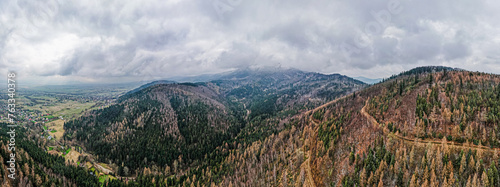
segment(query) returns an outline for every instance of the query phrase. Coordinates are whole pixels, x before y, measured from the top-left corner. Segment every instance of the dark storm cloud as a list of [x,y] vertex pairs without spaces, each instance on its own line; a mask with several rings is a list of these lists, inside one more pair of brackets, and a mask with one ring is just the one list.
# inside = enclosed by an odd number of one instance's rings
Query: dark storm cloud
[[500,26],[497,22],[499,3],[492,1],[410,1],[396,0],[352,1],[256,0],[220,0],[204,1],[200,0],[92,1],[59,1],[53,0],[39,1],[17,0],[18,1],[0,1],[0,69],[15,69],[37,79],[71,79],[79,81],[125,80],[148,79],[221,72],[237,68],[265,66],[282,66],[326,73],[337,72],[354,76],[384,77],[419,65],[444,65],[460,67],[467,69],[500,73],[497,50],[500,45]]

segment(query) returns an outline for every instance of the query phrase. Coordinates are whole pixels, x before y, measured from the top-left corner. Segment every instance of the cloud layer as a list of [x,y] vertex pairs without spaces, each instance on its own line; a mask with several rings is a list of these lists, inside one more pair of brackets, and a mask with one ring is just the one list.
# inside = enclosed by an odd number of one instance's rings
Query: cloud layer
[[486,72],[500,73],[499,55],[500,41],[499,2],[489,1],[460,2],[449,0],[442,1],[420,0],[369,1],[291,0],[181,0],[101,1],[97,0],[83,1],[64,1],[52,0],[40,1],[19,0],[15,1],[0,1],[0,68],[3,72],[14,70],[27,80],[49,84],[54,81],[108,82],[142,80],[222,72],[236,68],[259,66],[283,66],[325,73],[340,73],[352,76],[385,77],[413,67],[424,65],[445,65]]

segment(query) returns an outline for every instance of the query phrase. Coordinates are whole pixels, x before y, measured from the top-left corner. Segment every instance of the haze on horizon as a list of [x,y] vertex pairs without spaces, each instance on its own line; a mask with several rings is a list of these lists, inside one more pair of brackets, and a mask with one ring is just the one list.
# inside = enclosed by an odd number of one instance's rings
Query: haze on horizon
[[404,0],[384,1],[354,1],[254,0],[214,0],[210,1],[196,0],[96,1],[59,1],[55,0],[39,1],[18,0],[14,1],[0,1],[0,75],[6,77],[7,70],[15,70],[23,82],[35,84],[108,83],[143,81],[176,77],[218,73],[247,67],[287,67],[328,74],[338,73],[354,77],[362,76],[370,78],[386,77],[418,66],[439,65],[499,74],[500,24],[499,19],[500,1],[408,1]]

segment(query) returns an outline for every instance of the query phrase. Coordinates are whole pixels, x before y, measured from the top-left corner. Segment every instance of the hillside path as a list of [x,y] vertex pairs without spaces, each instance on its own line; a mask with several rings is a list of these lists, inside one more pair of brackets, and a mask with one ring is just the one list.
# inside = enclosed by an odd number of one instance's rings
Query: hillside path
[[322,105],[310,110],[306,112],[305,111],[305,115],[309,115],[317,111],[326,107],[335,103],[340,100],[348,97],[352,97],[352,93],[338,98],[334,100],[328,102]]
[[[316,187],[315,181],[314,181],[313,177],[313,173],[311,167],[311,147],[307,152],[307,160],[306,160],[304,165],[306,172],[306,176],[303,187],[304,186],[311,187]],[[314,125],[314,127],[318,126],[318,124],[313,118],[311,115],[315,112],[335,103],[342,99],[349,97],[352,97],[353,93],[346,95],[333,100],[326,103],[322,105],[308,111],[304,113],[309,118],[310,124]]]
[[[311,148],[310,146],[307,152],[307,158],[304,163],[303,168],[304,166],[306,173],[306,177],[303,186],[308,187],[316,187],[316,185],[313,178],[313,173],[311,167],[311,160],[312,162],[311,155]],[[310,119],[310,124],[314,125],[315,128],[318,125],[310,116],[309,121]]]
[[[381,127],[381,126],[374,117],[367,113],[365,109],[367,107],[369,99],[367,99],[365,104],[363,108],[361,110],[362,115],[364,115],[371,124],[372,125],[376,128],[382,128],[383,133],[388,136],[399,139],[406,142],[411,142],[418,145],[422,145],[424,146],[429,143],[433,144],[442,145],[443,143],[442,141],[430,140],[423,140],[416,138],[412,138],[401,136],[400,134],[396,134],[391,132],[389,132],[389,129]],[[482,146],[471,144],[466,144],[454,142],[446,142],[446,144],[452,147],[463,149],[471,149],[493,151],[499,151],[500,149],[500,148],[491,148],[486,146]]]

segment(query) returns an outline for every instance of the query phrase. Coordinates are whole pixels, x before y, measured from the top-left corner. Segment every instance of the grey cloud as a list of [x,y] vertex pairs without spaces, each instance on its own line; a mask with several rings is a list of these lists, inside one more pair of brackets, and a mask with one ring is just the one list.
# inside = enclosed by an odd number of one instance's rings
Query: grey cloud
[[399,41],[397,40],[398,39],[386,37],[388,38],[378,37],[380,38],[376,38],[374,42],[374,46],[378,46],[373,50],[375,60],[376,59],[380,59],[381,62],[388,62],[386,63],[394,62],[399,56],[400,51],[399,51],[398,47]]
[[466,57],[470,55],[470,51],[469,46],[466,45],[466,44],[459,42],[452,42],[454,43],[449,43],[444,45],[443,47],[443,51],[446,60],[454,60],[454,59]]
[[[166,78],[175,76],[205,74],[252,66],[268,66],[278,65],[326,73],[339,72],[354,76],[368,72],[379,77],[389,76],[407,68],[419,65],[454,65],[479,70],[480,64],[491,66],[498,58],[497,51],[490,48],[500,45],[500,26],[497,22],[499,3],[490,1],[458,2],[449,0],[443,1],[398,1],[404,10],[398,14],[392,14],[387,25],[380,25],[380,32],[366,34],[367,25],[379,23],[373,14],[388,9],[388,1],[379,0],[369,1],[356,0],[350,1],[258,0],[254,1],[244,0],[239,1],[217,0],[210,1],[192,0],[100,1],[74,1],[70,2],[51,0],[36,2],[24,0],[0,1],[0,69],[11,67],[39,76],[87,77],[114,80],[118,77],[139,78]],[[345,43],[356,47],[347,60],[342,47]],[[364,35],[367,42],[365,46],[357,46],[356,39]],[[500,69],[490,68],[485,70],[495,71]]]
[[241,43],[236,42],[232,44],[232,48],[230,51],[226,51],[221,54],[216,62],[221,65],[219,65],[219,67],[224,68],[246,68],[251,66],[255,64],[256,63],[256,59],[259,54],[259,52],[255,50],[252,45]]
[[408,61],[421,60],[428,60],[434,57],[439,54],[440,46],[440,37],[434,33],[430,32],[421,33],[415,34],[404,39],[401,44],[402,48],[402,52],[405,56]]

